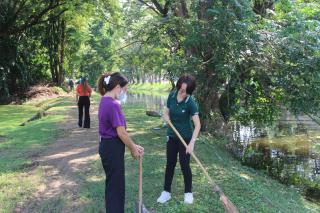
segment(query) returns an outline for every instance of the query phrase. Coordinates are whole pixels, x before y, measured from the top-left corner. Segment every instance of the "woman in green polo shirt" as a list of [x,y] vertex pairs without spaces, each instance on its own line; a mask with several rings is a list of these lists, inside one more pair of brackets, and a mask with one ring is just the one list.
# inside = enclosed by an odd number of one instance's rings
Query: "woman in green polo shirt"
[[[170,93],[167,100],[167,108],[164,113],[163,118],[166,121],[170,120],[184,139],[188,145],[187,150],[179,140],[179,139],[170,127],[167,131],[168,139],[166,149],[167,161],[165,175],[164,190],[156,201],[160,203],[164,203],[171,199],[171,185],[177,160],[177,155],[179,152],[179,160],[184,179],[185,188],[184,203],[189,204],[193,204],[192,183],[192,175],[190,165],[190,153],[193,152],[194,146],[200,130],[200,122],[198,108],[194,100],[191,96],[196,86],[195,79],[192,75],[183,75],[178,79],[176,86],[176,90]],[[191,120],[193,121],[194,127],[193,129]]]

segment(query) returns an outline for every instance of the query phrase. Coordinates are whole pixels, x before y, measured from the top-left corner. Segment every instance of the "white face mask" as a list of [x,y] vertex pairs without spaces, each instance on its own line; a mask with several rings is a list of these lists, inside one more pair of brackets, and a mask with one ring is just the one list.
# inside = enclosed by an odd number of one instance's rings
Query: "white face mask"
[[123,90],[121,90],[120,95],[119,93],[118,99],[120,102],[121,103],[125,103],[127,99],[127,93]]

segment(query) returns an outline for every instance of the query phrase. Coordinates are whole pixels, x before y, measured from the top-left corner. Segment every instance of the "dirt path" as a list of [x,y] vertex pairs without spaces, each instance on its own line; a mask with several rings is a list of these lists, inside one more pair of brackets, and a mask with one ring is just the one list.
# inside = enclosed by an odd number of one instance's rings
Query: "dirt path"
[[[44,171],[42,183],[38,188],[30,202],[16,208],[16,212],[28,213],[35,212],[81,212],[81,205],[79,197],[79,191],[82,181],[80,175],[76,175],[78,171],[85,172],[88,170],[88,165],[99,158],[98,153],[97,111],[96,103],[92,101],[90,110],[91,124],[91,129],[77,128],[77,109],[74,105],[70,111],[70,114],[66,122],[61,124],[60,128],[67,132],[66,136],[49,145],[47,149],[36,155],[33,160],[34,164],[41,166]],[[52,211],[50,207],[59,208]],[[63,203],[66,199],[68,203]]]

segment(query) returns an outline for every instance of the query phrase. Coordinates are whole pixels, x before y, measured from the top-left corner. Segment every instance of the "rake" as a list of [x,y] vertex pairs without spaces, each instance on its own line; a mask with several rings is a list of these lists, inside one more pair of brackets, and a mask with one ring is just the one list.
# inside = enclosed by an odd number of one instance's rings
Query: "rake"
[[[220,197],[220,201],[221,201],[226,212],[231,213],[238,213],[238,211],[236,207],[228,198],[224,193],[220,187],[214,182],[200,161],[194,153],[192,151],[191,155],[196,162],[200,167],[209,181],[210,183],[213,187],[213,191],[219,195]],[[187,148],[187,145],[183,138],[182,138],[180,134],[171,122],[170,120],[167,122],[169,125],[173,130],[185,147]]]

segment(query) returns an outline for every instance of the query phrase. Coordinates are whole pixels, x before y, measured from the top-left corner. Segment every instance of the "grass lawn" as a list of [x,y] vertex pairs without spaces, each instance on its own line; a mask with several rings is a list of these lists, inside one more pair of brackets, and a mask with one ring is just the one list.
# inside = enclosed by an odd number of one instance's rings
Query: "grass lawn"
[[[40,102],[36,102],[18,106],[0,106],[0,212],[12,212],[17,204],[24,201],[33,193],[43,176],[43,172],[40,167],[31,173],[29,165],[33,165],[29,159],[31,154],[44,148],[63,133],[58,128],[58,123],[65,120],[67,107],[74,105],[74,100],[70,98],[59,98]],[[295,189],[279,183],[262,172],[243,166],[228,153],[224,147],[226,142],[223,138],[216,138],[202,135],[196,144],[195,153],[206,167],[209,173],[230,199],[238,208],[240,212],[320,212],[320,205],[308,201]],[[162,190],[164,179],[164,172],[166,160],[165,151],[166,142],[165,127],[158,130],[153,128],[162,127],[162,123],[160,119],[146,116],[143,105],[131,104],[123,106],[127,120],[129,132],[135,141],[145,147],[145,155],[143,164],[144,176],[143,194],[144,198],[144,203],[148,208],[161,212],[224,212],[218,196],[214,194],[200,168],[192,160],[193,182],[193,189],[195,200],[193,205],[183,205],[183,192],[184,186],[179,164],[177,165],[172,187],[172,199],[166,204],[159,204],[155,202]],[[89,169],[84,172],[80,171],[77,174],[81,180],[79,200],[73,201],[81,203],[81,212],[98,212],[104,208],[104,173],[99,159],[91,164]],[[125,157],[126,161],[126,212],[134,212],[134,208],[138,195],[138,161],[134,161],[127,150]],[[30,122],[25,126],[18,126],[47,105],[53,106],[48,110],[48,115],[39,120]],[[66,197],[60,196],[52,203],[48,203],[48,206],[57,205],[61,211],[70,200]],[[99,103],[99,95],[94,95],[95,103]],[[40,209],[39,212],[46,212],[46,209]]]
[[[20,105],[1,105],[0,108],[0,212],[12,212],[17,204],[26,200],[34,191],[38,185],[41,179],[42,173],[41,169],[31,172],[32,163],[29,158],[35,151],[39,151],[44,148],[51,142],[55,140],[63,132],[58,129],[58,122],[65,120],[67,115],[65,106],[71,106],[75,101],[70,97],[62,97],[60,98],[53,98],[41,101],[35,101]],[[41,119],[29,122],[24,126],[19,125],[26,121],[38,112],[48,107],[48,115]]]
[[[215,138],[207,136],[201,136],[196,145],[195,152],[199,159],[203,162],[211,176],[241,212],[320,212],[320,206],[308,201],[295,190],[272,179],[262,172],[243,166],[228,153],[224,148],[226,141],[220,138]],[[183,204],[183,191],[184,187],[182,175],[179,164],[177,165],[172,187],[172,198],[167,204],[157,204],[156,201],[162,190],[164,179],[164,172],[166,160],[165,151],[166,140],[164,127],[160,130],[154,130],[155,127],[161,127],[162,123],[159,119],[146,116],[142,105],[128,105],[123,107],[126,115],[128,126],[128,130],[133,137],[134,141],[144,146],[145,150],[145,155],[143,165],[144,176],[143,189],[144,203],[147,208],[156,210],[158,212],[224,212],[218,196],[214,194],[200,168],[192,160],[193,182],[193,189],[195,200],[194,205],[187,205]],[[85,182],[81,189],[81,199],[84,204],[83,212],[97,212],[104,208],[104,173],[99,160],[91,165],[91,172],[87,173],[79,173]],[[134,206],[138,196],[138,161],[133,161],[128,150],[125,157],[126,159],[126,212],[134,212]]]
[[161,94],[164,93],[168,93],[168,92],[171,88],[171,84],[168,82],[164,83],[164,82],[160,83],[151,83],[133,84],[129,84],[129,87],[130,91],[134,91],[135,93],[139,92],[148,93],[152,92],[152,94],[156,95],[157,93]]

